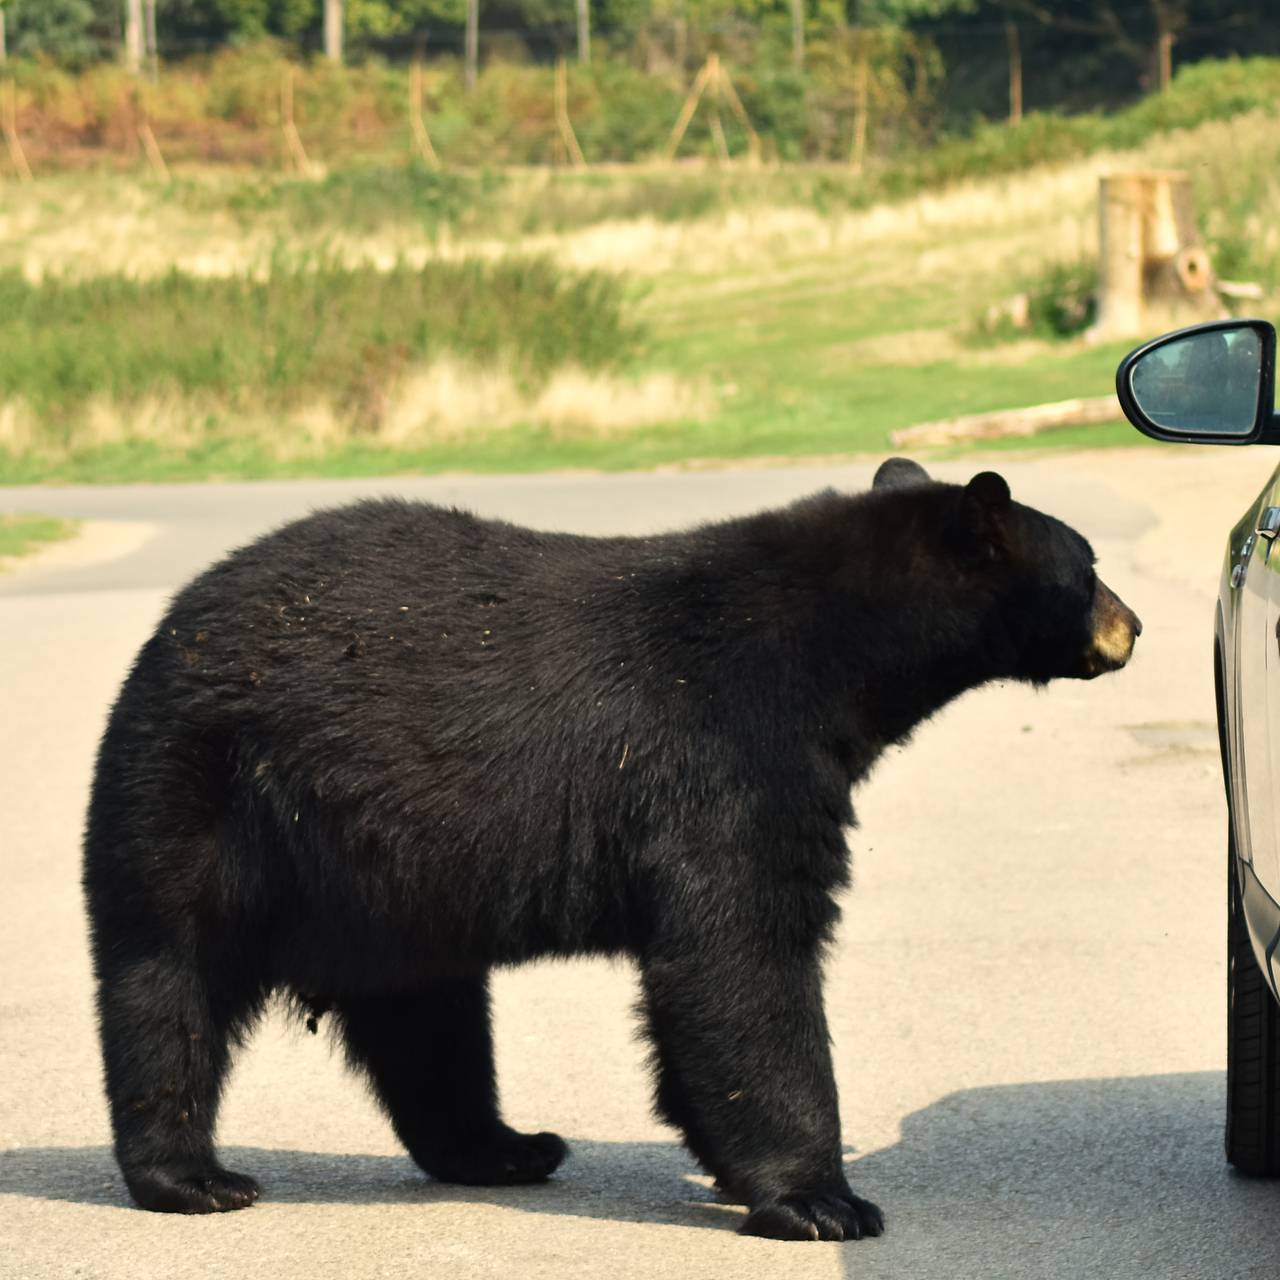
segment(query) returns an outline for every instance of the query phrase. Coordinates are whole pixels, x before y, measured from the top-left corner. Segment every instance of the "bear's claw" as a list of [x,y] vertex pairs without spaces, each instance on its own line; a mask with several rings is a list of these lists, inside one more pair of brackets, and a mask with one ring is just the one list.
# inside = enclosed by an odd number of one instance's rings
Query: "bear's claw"
[[742,1234],[785,1240],[847,1241],[880,1236],[885,1228],[883,1213],[876,1205],[855,1195],[847,1189],[841,1191],[818,1193],[795,1193],[759,1206],[750,1212],[741,1229]]

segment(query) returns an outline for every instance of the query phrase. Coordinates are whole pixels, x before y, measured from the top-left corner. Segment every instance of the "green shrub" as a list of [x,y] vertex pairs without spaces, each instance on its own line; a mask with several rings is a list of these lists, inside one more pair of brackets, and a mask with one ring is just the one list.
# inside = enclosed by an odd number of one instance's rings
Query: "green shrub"
[[314,397],[350,404],[367,395],[371,381],[390,381],[405,368],[447,351],[482,366],[502,364],[527,386],[537,386],[558,366],[572,363],[592,370],[620,365],[635,351],[641,333],[624,314],[620,281],[602,273],[565,274],[543,259],[497,261],[432,262],[421,268],[345,269],[329,263],[277,264],[267,278],[195,278],[177,273],[145,282],[116,276],[32,285],[15,272],[0,274],[0,400],[23,400],[47,423],[65,421],[94,396],[125,404],[147,394],[171,391],[282,407]]

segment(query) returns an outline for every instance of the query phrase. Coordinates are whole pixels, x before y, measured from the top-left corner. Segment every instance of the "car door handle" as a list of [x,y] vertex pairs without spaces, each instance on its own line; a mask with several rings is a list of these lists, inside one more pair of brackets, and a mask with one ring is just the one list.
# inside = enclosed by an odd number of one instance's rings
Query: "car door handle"
[[1255,530],[1256,535],[1269,541],[1275,539],[1280,532],[1280,507],[1271,506],[1264,509],[1260,515]]
[[1240,549],[1238,558],[1232,568],[1230,576],[1230,586],[1234,589],[1239,587],[1245,576],[1247,570],[1248,562],[1257,538],[1256,533],[1250,533],[1246,538]]

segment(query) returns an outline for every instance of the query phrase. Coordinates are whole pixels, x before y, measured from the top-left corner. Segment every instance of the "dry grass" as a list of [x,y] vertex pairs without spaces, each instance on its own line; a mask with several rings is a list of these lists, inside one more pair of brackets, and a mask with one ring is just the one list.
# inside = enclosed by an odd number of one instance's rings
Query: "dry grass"
[[0,449],[16,456],[41,456],[56,462],[73,453],[128,444],[152,444],[180,452],[208,443],[211,435],[261,443],[269,455],[282,460],[317,457],[350,443],[385,450],[410,450],[460,441],[520,426],[540,427],[557,441],[582,436],[604,438],[660,423],[704,420],[716,406],[709,386],[688,382],[660,372],[629,378],[569,367],[554,372],[537,393],[525,392],[511,372],[444,357],[406,374],[387,393],[375,416],[357,421],[335,404],[320,399],[278,415],[251,408],[229,413],[224,403],[192,396],[148,396],[127,407],[105,396],[88,401],[69,440],[52,441],[29,406],[19,401],[0,405]]
[[[1097,179],[1108,170],[1136,167],[1187,167],[1216,181],[1257,169],[1276,149],[1275,117],[1265,112],[1254,113],[1158,137],[1136,152],[1098,153],[1085,160],[952,187],[860,211],[824,212],[808,207],[745,207],[678,222],[643,217],[606,221],[578,229],[505,238],[431,233],[417,224],[390,224],[368,235],[347,234],[336,226],[297,235],[268,216],[232,215],[213,201],[191,205],[160,199],[149,181],[115,176],[53,177],[8,193],[0,215],[0,267],[17,266],[32,280],[54,273],[89,274],[117,272],[144,276],[175,269],[201,276],[262,270],[282,246],[291,254],[321,252],[338,261],[388,267],[399,261],[418,265],[431,258],[549,254],[563,267],[619,270],[641,277],[685,278],[701,289],[710,276],[724,290],[749,277],[757,288],[832,257],[856,263],[871,285],[908,274],[917,281],[1018,274],[1045,262],[1095,253]],[[1280,227],[1259,208],[1256,232],[1280,242]],[[236,180],[223,175],[205,179],[214,190]],[[515,187],[512,199],[537,197]]]

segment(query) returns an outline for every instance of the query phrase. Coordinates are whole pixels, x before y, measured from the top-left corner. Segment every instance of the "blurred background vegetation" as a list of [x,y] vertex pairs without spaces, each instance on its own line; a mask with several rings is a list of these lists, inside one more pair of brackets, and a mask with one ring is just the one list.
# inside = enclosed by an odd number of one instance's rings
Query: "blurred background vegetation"
[[[0,0],[5,36],[0,98],[0,482],[649,464],[883,450],[893,428],[966,413],[1107,393],[1122,344],[1088,341],[1097,278],[1097,176],[1113,168],[1178,168],[1191,173],[1206,245],[1218,276],[1248,283],[1250,313],[1280,314],[1280,31],[1271,0],[1229,5],[1211,0],[849,0],[506,0],[475,7],[474,83],[468,69],[467,0]],[[698,108],[673,164],[662,156],[682,104],[711,53],[727,68],[760,150],[724,100]],[[573,164],[556,121],[556,63],[565,59],[565,108],[587,164]],[[1054,435],[1060,443],[1132,441],[1120,425]],[[415,136],[409,109],[417,76],[434,159]],[[286,89],[304,158],[284,136]]]
[[[273,159],[282,70],[290,61],[305,64],[296,86],[296,117],[309,149],[329,163],[405,148],[408,66],[418,60],[427,68],[424,106],[435,146],[444,161],[463,165],[547,162],[557,155],[551,66],[562,56],[572,63],[567,107],[589,162],[643,160],[663,146],[694,74],[712,51],[722,57],[768,156],[789,160],[848,159],[859,98],[864,94],[870,151],[883,155],[981,131],[987,122],[1030,117],[1018,139],[988,138],[989,153],[1043,147],[1050,159],[1104,137],[1096,118],[1166,87],[1174,70],[1211,58],[1280,54],[1274,0],[744,0],[288,0],[0,0],[24,143],[33,163],[74,164],[105,148],[132,149],[135,114],[145,110],[167,156],[246,161]],[[1275,89],[1240,76],[1194,109],[1223,114],[1241,93],[1256,100]],[[710,147],[707,112],[694,118],[687,151]],[[726,144],[735,152],[746,145],[741,127],[725,114]],[[468,56],[468,7],[477,23],[474,50]],[[1174,123],[1152,107],[1145,125]],[[1065,113],[1073,117],[1072,128],[1044,117]],[[148,70],[140,85],[127,73]]]

